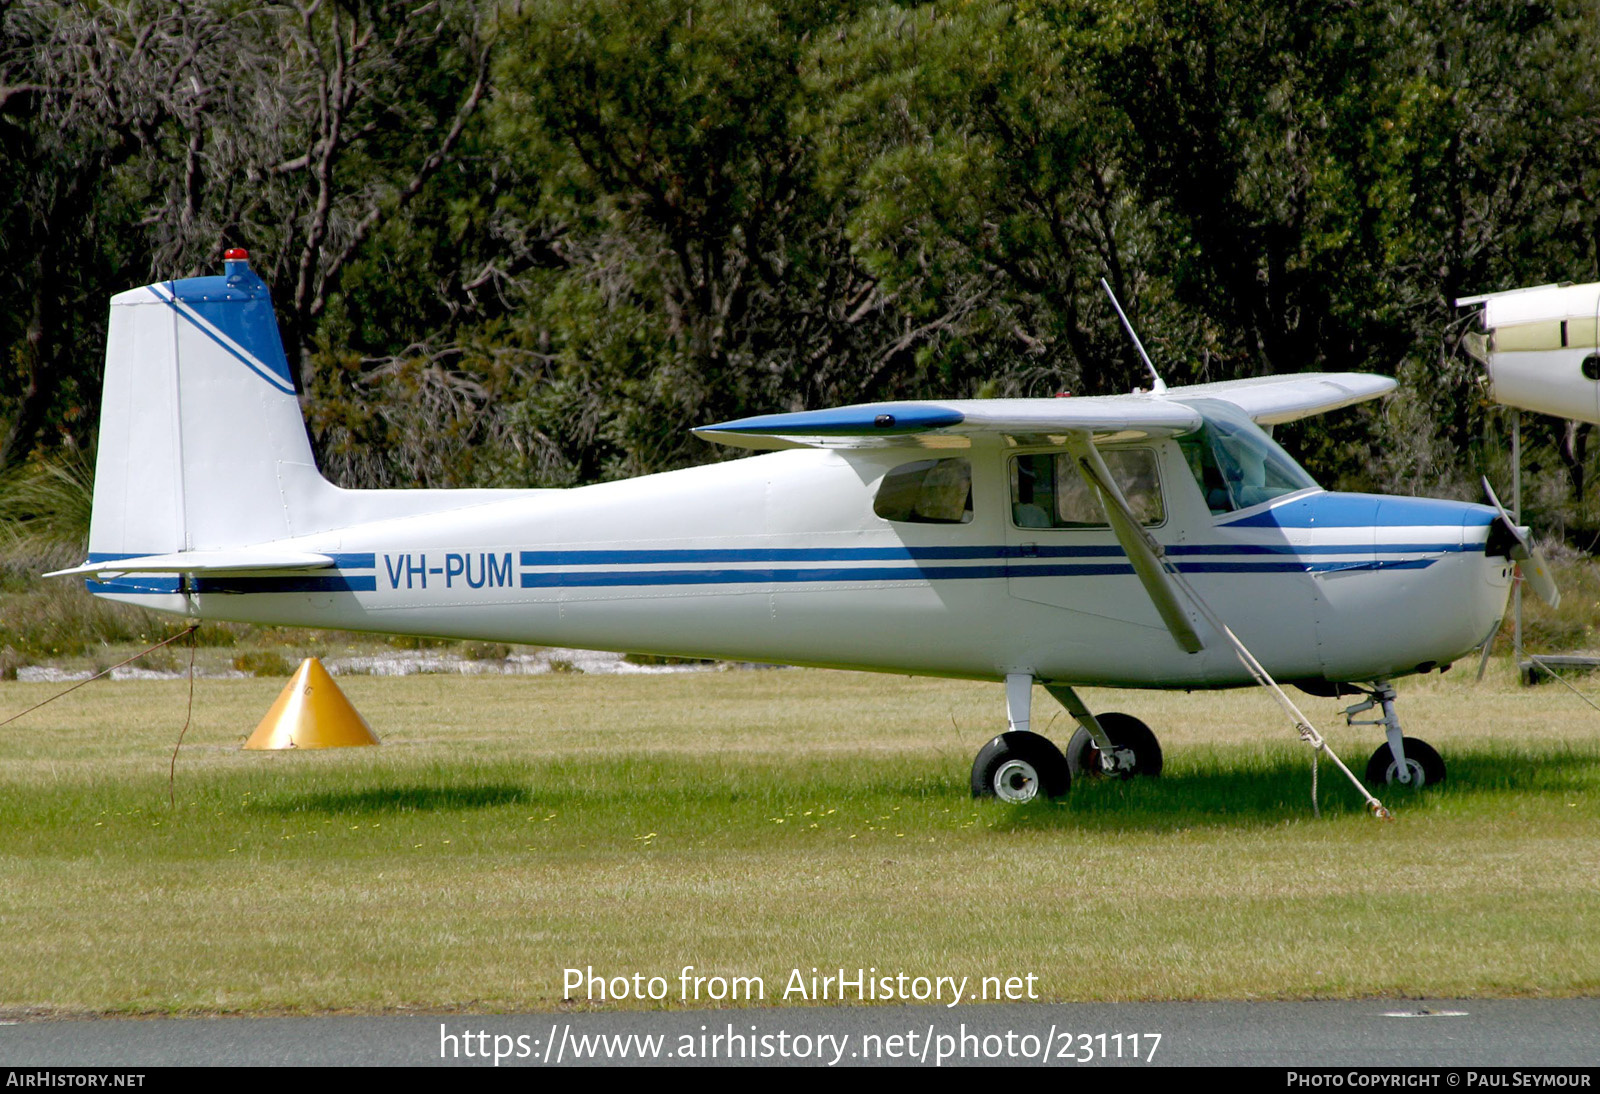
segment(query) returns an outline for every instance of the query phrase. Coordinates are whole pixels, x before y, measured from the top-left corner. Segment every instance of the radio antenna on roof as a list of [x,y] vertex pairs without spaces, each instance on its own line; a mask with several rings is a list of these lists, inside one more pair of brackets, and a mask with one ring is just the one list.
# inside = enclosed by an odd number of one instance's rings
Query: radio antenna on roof
[[1152,392],[1156,394],[1164,394],[1168,387],[1158,373],[1152,361],[1122,308],[1114,292],[1103,276],[1100,283],[1111,302],[1122,324],[1138,353],[1149,371],[1153,381]]

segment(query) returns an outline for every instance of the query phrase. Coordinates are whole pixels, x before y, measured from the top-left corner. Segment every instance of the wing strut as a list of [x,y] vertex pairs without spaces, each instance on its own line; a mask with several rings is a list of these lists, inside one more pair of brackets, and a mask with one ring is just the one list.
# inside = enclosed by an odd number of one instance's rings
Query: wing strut
[[1099,497],[1107,519],[1163,621],[1179,646],[1187,653],[1194,654],[1205,648],[1180,602],[1162,561],[1163,549],[1132,514],[1125,499],[1088,433],[1073,433],[1068,435],[1067,445],[1080,475]]

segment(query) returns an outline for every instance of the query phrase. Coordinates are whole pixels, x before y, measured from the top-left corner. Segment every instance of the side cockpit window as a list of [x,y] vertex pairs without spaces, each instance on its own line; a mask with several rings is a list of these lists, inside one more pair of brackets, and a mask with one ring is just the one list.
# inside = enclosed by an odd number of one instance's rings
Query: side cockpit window
[[972,518],[971,464],[967,459],[933,459],[904,464],[886,474],[878,489],[874,503],[874,513],[887,521],[942,524],[969,523]]
[[[1108,524],[1100,501],[1065,454],[1040,453],[1015,457],[1011,462],[1012,520],[1018,528],[1102,528]],[[1156,525],[1165,521],[1164,505],[1155,451],[1148,449],[1108,449],[1100,454],[1136,517],[1145,525]]]
[[1199,432],[1178,438],[1180,448],[1213,516],[1255,506],[1287,494],[1317,486],[1314,479],[1239,409],[1217,400],[1192,400],[1189,404],[1201,411],[1204,423]]

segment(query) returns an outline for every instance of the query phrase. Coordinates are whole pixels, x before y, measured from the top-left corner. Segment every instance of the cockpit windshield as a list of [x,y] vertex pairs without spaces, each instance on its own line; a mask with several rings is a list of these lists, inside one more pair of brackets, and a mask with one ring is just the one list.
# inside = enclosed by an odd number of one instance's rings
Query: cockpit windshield
[[1230,403],[1209,399],[1183,400],[1203,415],[1202,429],[1177,440],[1213,515],[1244,509],[1290,493],[1318,486],[1311,476],[1237,407]]

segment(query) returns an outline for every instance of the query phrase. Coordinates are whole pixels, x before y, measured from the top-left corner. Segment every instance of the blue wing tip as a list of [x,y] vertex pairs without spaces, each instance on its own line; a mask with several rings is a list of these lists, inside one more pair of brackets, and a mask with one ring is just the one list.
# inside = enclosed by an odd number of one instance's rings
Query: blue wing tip
[[704,432],[765,435],[848,436],[899,435],[959,425],[965,418],[960,411],[938,405],[886,403],[757,416],[729,421],[703,427]]

